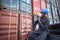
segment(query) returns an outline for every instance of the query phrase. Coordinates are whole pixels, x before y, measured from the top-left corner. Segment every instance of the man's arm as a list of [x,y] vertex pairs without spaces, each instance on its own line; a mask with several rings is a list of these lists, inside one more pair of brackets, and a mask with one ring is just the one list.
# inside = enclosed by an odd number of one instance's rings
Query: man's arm
[[40,21],[40,18],[38,18],[40,28],[43,30],[46,30],[49,26],[49,20],[47,20],[49,19],[45,20],[45,25],[41,23],[43,22]]
[[36,31],[36,26],[38,22],[37,19],[34,23],[34,31]]

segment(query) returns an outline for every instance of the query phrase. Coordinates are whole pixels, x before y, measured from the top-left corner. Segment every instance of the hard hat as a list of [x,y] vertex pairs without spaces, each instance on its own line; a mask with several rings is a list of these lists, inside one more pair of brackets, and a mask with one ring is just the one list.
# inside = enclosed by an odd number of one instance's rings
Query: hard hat
[[41,13],[43,13],[47,15],[48,14],[48,10],[46,9],[41,9]]

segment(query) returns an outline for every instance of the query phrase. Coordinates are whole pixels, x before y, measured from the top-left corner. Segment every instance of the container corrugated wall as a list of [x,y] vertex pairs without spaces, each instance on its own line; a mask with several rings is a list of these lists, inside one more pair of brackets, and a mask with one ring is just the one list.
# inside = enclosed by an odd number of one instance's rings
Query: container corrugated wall
[[35,15],[39,15],[40,13],[40,9],[45,8],[46,8],[46,0],[33,0],[33,14]]
[[[16,26],[17,28],[17,16],[16,12],[12,12],[11,15],[11,19],[10,16],[10,11],[8,10],[9,11],[5,10],[2,10],[4,11],[0,11],[0,40],[8,40],[8,39],[12,40],[16,40],[17,36],[16,32],[17,34]],[[10,27],[11,28],[9,28],[9,27]],[[9,30],[10,29],[10,32]],[[10,36],[9,37],[9,35],[10,35]]]
[[[17,40],[18,34],[18,28],[17,30],[18,26],[18,15],[16,11],[6,10],[2,10],[4,11],[0,11],[0,15],[1,13],[0,18],[0,40]],[[20,35],[19,39],[21,40],[25,38],[28,34],[29,31],[32,31],[32,17],[29,13],[21,12],[17,12],[20,13],[20,17],[19,20],[20,18],[20,22],[19,33],[20,31],[19,37]],[[27,36],[27,38],[28,38],[28,37]]]
[[28,13],[21,12],[20,17],[20,32],[21,36],[20,34],[21,39],[19,40],[27,38],[28,40],[28,32],[32,31],[32,16]]

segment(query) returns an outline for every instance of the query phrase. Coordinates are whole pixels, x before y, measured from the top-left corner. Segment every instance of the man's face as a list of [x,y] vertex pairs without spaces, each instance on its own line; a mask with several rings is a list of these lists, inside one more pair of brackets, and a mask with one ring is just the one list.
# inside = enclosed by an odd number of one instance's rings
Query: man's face
[[42,13],[42,16],[46,16],[46,14]]

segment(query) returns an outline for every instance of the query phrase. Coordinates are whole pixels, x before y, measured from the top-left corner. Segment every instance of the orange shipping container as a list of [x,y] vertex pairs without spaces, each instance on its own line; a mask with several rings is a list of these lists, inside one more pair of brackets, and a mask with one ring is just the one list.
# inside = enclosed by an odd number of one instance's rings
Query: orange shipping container
[[33,13],[36,14],[40,14],[40,9],[45,8],[46,8],[46,0],[33,0]]
[[[16,30],[17,26],[17,15],[14,13],[17,13],[13,11],[11,15],[11,19],[10,16],[10,11],[8,10],[2,10],[4,11],[0,11],[1,16],[0,17],[0,40],[8,40],[8,39],[12,40],[16,40],[17,38],[17,28]],[[9,29],[10,29],[10,30],[9,31]]]

